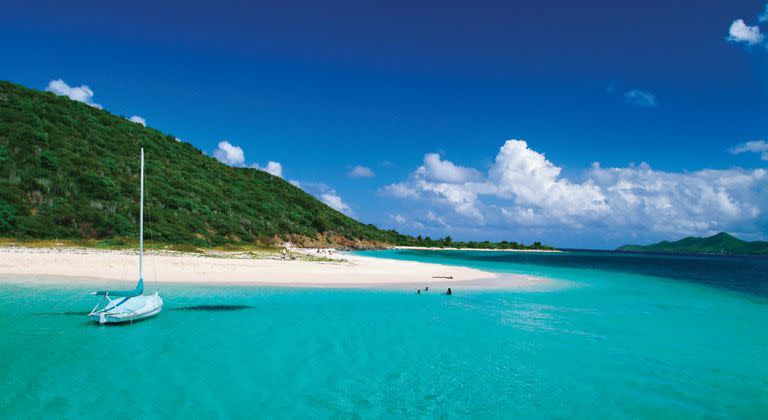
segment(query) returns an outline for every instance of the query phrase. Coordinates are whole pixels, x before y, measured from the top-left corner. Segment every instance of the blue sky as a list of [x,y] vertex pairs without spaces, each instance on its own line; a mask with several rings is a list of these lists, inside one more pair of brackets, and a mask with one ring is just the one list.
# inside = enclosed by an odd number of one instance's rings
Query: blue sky
[[768,232],[768,176],[764,173],[768,156],[768,49],[764,34],[768,29],[765,2],[737,0],[712,4],[690,1],[586,1],[576,4],[567,1],[385,2],[166,2],[161,6],[148,2],[15,2],[2,5],[0,26],[0,78],[42,90],[60,78],[65,84],[51,89],[75,97],[86,84],[93,94],[89,100],[116,114],[142,117],[149,126],[171,133],[213,155],[225,140],[234,153],[218,155],[233,165],[258,165],[275,173],[279,162],[282,176],[364,222],[412,233],[468,239],[542,241],[560,246],[605,247],[728,230],[749,239],[765,239]]

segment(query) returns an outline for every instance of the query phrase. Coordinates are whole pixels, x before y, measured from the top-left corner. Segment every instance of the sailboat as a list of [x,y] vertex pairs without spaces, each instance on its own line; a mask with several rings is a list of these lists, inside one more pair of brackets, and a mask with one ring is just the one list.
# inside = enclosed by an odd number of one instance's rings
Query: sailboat
[[163,301],[157,292],[150,295],[143,295],[143,215],[144,193],[144,151],[141,147],[140,166],[140,196],[139,239],[139,280],[134,290],[116,291],[107,290],[92,292],[93,295],[103,296],[102,298],[88,315],[90,319],[100,324],[110,324],[131,322],[151,317],[158,314],[162,309]]

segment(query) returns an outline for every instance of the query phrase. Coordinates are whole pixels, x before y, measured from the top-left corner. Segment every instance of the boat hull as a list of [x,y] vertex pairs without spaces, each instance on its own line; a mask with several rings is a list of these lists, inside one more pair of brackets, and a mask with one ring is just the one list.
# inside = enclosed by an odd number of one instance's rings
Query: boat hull
[[89,319],[98,324],[116,324],[131,323],[155,316],[161,312],[163,304],[162,300],[156,292],[155,294],[147,296],[141,295],[128,298],[121,300],[113,300],[103,308],[94,311],[89,314]]

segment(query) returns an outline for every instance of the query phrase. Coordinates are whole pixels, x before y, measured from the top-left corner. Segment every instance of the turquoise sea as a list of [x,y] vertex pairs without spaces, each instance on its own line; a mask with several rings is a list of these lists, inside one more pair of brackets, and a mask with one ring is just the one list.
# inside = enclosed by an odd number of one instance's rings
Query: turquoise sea
[[376,418],[768,418],[768,258],[636,255],[601,252],[571,252],[560,254],[524,254],[468,252],[378,251],[366,255],[470,266],[499,272],[532,274],[559,279],[554,285],[522,291],[454,289],[453,297],[431,292],[416,295],[414,290],[299,289],[264,287],[207,287],[163,284],[157,287],[166,301],[164,312],[153,319],[120,328],[90,325],[84,315],[96,302],[88,293],[93,287],[42,279],[5,278],[0,283],[0,417],[5,418]]

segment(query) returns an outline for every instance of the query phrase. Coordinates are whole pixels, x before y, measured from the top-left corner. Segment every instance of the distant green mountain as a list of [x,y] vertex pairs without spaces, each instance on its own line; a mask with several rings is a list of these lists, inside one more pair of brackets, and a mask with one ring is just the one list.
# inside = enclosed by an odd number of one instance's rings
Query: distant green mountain
[[0,237],[64,239],[134,237],[137,233],[139,148],[144,146],[146,155],[147,199],[145,216],[150,237],[156,242],[183,243],[199,246],[245,243],[270,243],[280,238],[310,246],[328,243],[352,246],[380,246],[388,244],[411,244],[414,238],[361,223],[327,206],[310,195],[280,178],[256,169],[229,167],[206,155],[188,143],[180,142],[173,136],[129,121],[124,118],[67,98],[0,81]]
[[768,242],[762,241],[747,242],[733,236],[724,232],[706,238],[692,237],[688,237],[675,242],[663,241],[656,244],[644,246],[638,245],[625,245],[617,249],[621,251],[648,252],[691,253],[716,253],[739,254],[768,254]]

